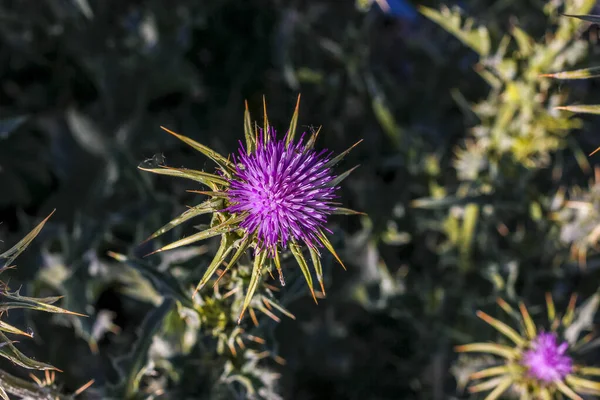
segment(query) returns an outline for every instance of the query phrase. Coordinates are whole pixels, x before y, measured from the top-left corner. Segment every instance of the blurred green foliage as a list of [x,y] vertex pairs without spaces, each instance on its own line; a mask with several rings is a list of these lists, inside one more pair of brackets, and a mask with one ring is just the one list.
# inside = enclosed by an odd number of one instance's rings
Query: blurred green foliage
[[[72,394],[93,378],[94,382],[77,399],[230,399],[234,398],[297,399],[434,399],[467,398],[464,377],[490,361],[484,356],[456,356],[453,345],[499,339],[493,329],[482,329],[474,310],[497,315],[496,297],[526,301],[532,315],[545,312],[536,304],[549,291],[561,308],[575,291],[585,299],[597,291],[600,266],[597,228],[600,224],[597,157],[585,155],[598,147],[597,116],[572,113],[574,106],[600,104],[595,79],[562,80],[570,70],[591,77],[599,64],[596,23],[562,16],[594,14],[593,0],[462,2],[410,1],[380,1],[180,0],[175,5],[160,1],[41,0],[35,3],[12,0],[0,2],[0,234],[3,244],[16,243],[53,209],[58,209],[20,259],[18,268],[5,271],[1,277],[27,297],[63,297],[61,307],[90,317],[76,318],[40,313],[10,313],[10,324],[36,331],[34,338],[18,344],[21,351],[60,368],[51,389]],[[310,133],[322,125],[318,146],[340,153],[362,138],[340,168],[361,164],[341,190],[343,204],[369,216],[331,218],[332,244],[349,270],[343,271],[328,254],[322,260],[327,297],[314,304],[299,268],[285,268],[286,286],[281,289],[276,276],[254,298],[255,317],[236,325],[244,294],[235,288],[248,285],[251,267],[246,263],[212,290],[208,285],[194,301],[191,296],[220,246],[216,239],[143,258],[146,254],[198,231],[192,224],[180,224],[149,243],[144,239],[200,200],[187,182],[143,173],[136,166],[168,164],[213,172],[209,161],[158,128],[165,125],[223,154],[233,153],[244,130],[244,99],[257,116],[264,94],[269,101],[269,122],[285,130],[299,91],[303,98],[297,129]],[[36,387],[44,387],[8,361],[0,363],[1,370]],[[200,215],[197,227],[211,223]],[[283,265],[294,264],[287,254]]]

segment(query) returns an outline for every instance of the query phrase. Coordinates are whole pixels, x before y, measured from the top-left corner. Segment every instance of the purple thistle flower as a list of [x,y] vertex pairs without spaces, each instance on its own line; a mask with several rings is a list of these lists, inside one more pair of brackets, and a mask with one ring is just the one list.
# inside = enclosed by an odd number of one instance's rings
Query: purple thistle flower
[[531,343],[531,349],[527,351],[523,354],[522,362],[528,369],[530,375],[536,379],[549,383],[562,380],[573,371],[573,363],[571,358],[565,354],[568,348],[568,342],[563,342],[558,345],[556,333],[540,333]]
[[332,202],[338,189],[333,183],[335,176],[327,164],[330,160],[330,154],[325,150],[317,152],[303,145],[303,136],[299,141],[286,144],[286,140],[277,140],[275,131],[271,129],[269,133],[260,133],[255,151],[249,154],[240,142],[239,156],[236,160],[236,171],[231,180],[228,195],[231,205],[226,211],[247,215],[239,225],[250,233],[256,233],[258,241],[258,251],[265,249],[272,257],[278,244],[285,249],[290,241],[303,242],[310,247],[316,247],[319,243],[317,236],[318,230],[324,229],[328,217],[336,208]]

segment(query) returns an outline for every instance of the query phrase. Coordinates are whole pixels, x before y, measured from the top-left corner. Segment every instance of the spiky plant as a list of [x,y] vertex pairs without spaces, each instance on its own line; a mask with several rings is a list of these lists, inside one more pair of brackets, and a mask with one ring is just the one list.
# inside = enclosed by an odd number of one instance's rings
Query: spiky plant
[[[15,309],[25,309],[80,316],[84,315],[72,312],[53,305],[60,297],[37,298],[21,296],[18,290],[11,292],[7,283],[0,281],[0,295],[3,300],[0,304],[0,317]],[[7,337],[5,333],[33,338],[33,331],[24,331],[0,319],[0,355],[15,364],[26,369],[50,371],[61,371],[52,365],[31,359],[16,348],[15,342]],[[5,400],[9,400],[8,393],[31,398],[47,398],[58,399],[67,398],[46,385],[35,386],[30,383],[10,375],[4,371],[0,371],[0,397]],[[14,267],[12,264],[15,260],[27,247],[39,233],[52,214],[50,214],[22,239],[8,250],[0,254],[0,259],[4,259],[4,263],[0,269],[0,273]]]
[[475,343],[458,346],[455,351],[462,352],[486,353],[503,358],[497,365],[473,373],[469,378],[478,382],[469,388],[471,393],[490,391],[485,400],[493,400],[498,398],[510,389],[522,399],[531,399],[550,400],[564,396],[573,400],[583,400],[579,394],[600,395],[600,383],[584,378],[584,376],[600,376],[600,368],[584,366],[576,363],[575,352],[591,340],[592,336],[588,334],[579,340],[580,327],[574,324],[576,295],[572,296],[564,316],[557,315],[552,297],[547,293],[546,302],[549,325],[545,327],[536,326],[525,305],[520,303],[518,312],[502,299],[497,300],[498,305],[508,314],[518,321],[517,329],[481,311],[477,311],[477,316],[493,327],[511,341],[512,345],[496,343]]
[[225,272],[233,267],[249,249],[253,249],[254,261],[248,289],[238,319],[238,324],[251,301],[263,271],[273,265],[277,268],[282,286],[284,281],[281,265],[281,252],[289,250],[297,261],[305,278],[313,297],[316,301],[311,272],[303,250],[308,249],[322,292],[324,292],[319,248],[324,247],[344,266],[325,234],[327,218],[333,214],[356,214],[357,212],[340,207],[334,200],[340,184],[354,168],[337,176],[332,168],[341,161],[355,145],[335,157],[325,150],[318,152],[314,149],[319,130],[296,140],[296,133],[300,96],[288,129],[283,138],[279,138],[269,122],[264,103],[264,123],[261,129],[256,123],[253,127],[247,104],[244,119],[245,144],[240,143],[238,154],[228,158],[191,139],[164,128],[168,132],[208,157],[218,165],[216,173],[164,166],[148,168],[140,166],[142,170],[154,173],[190,179],[206,186],[210,191],[191,191],[210,197],[205,202],[191,208],[155,232],[149,239],[154,239],[187,220],[203,214],[213,214],[210,228],[160,248],[155,253],[173,249],[215,236],[221,236],[221,242],[214,258],[196,288],[196,292],[205,286],[222,263],[228,263]]

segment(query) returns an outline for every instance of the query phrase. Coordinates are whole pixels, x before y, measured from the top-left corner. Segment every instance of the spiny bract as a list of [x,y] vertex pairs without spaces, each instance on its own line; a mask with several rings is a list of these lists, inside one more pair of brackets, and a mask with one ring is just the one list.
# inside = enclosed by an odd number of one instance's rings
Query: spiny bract
[[319,250],[323,245],[343,265],[325,234],[327,218],[333,214],[357,214],[357,212],[339,207],[334,201],[340,182],[348,176],[354,168],[339,175],[334,174],[333,167],[343,159],[354,146],[335,157],[327,150],[315,151],[314,147],[319,131],[314,131],[309,135],[303,134],[299,140],[295,140],[300,96],[288,130],[283,138],[278,138],[276,132],[269,124],[265,104],[264,123],[262,128],[252,124],[247,104],[244,118],[245,144],[240,143],[238,155],[227,158],[185,136],[162,128],[213,160],[218,166],[216,174],[200,171],[162,166],[148,168],[140,166],[142,170],[160,174],[186,178],[199,182],[208,187],[210,191],[192,191],[209,196],[208,200],[188,210],[164,226],[152,235],[149,240],[198,215],[213,213],[213,219],[210,228],[160,248],[154,253],[176,248],[215,236],[221,235],[221,244],[213,260],[197,286],[196,291],[203,287],[231,253],[225,272],[239,261],[249,248],[254,248],[254,261],[250,283],[240,314],[240,321],[257,287],[262,270],[273,262],[278,272],[283,286],[284,282],[281,269],[280,252],[289,249],[299,265],[315,300],[312,277],[302,249],[307,248],[323,293],[322,269]]

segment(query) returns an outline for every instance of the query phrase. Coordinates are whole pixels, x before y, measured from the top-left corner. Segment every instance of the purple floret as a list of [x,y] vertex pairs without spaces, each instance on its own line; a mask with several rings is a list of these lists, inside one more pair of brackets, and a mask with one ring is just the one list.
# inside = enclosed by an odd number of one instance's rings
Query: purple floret
[[557,341],[557,337],[555,333],[540,333],[532,342],[532,346],[530,350],[526,351],[522,360],[523,365],[527,367],[531,376],[541,381],[549,383],[565,379],[564,378],[573,371],[573,363],[571,358],[565,354],[568,348],[568,342],[563,342],[559,345]]
[[241,143],[239,155],[236,159],[236,174],[230,182],[228,194],[231,205],[227,210],[234,213],[245,214],[246,218],[239,224],[250,233],[256,233],[261,251],[265,249],[273,256],[278,244],[284,249],[292,239],[314,247],[319,245],[317,238],[318,231],[324,228],[328,217],[335,209],[332,201],[338,188],[331,185],[335,177],[330,167],[325,167],[330,157],[325,150],[317,152],[311,149],[306,149],[302,138],[286,146],[285,139],[277,141],[275,132],[271,131],[267,142],[262,134],[258,137],[257,150],[249,155]]

